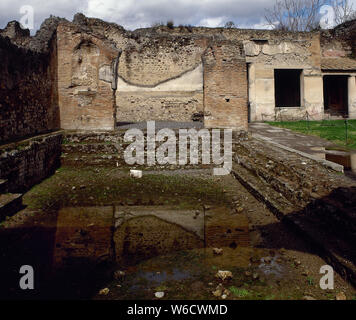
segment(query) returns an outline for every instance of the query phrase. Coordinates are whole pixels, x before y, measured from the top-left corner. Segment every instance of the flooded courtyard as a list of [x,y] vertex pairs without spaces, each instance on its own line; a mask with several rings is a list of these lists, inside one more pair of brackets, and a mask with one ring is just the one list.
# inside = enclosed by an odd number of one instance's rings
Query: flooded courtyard
[[[336,295],[342,293],[349,299],[355,299],[355,289],[335,273],[335,290],[322,290],[319,285],[320,267],[327,264],[310,245],[280,222],[263,204],[257,200],[232,176],[213,177],[210,169],[145,172],[142,179],[130,178],[128,170],[99,167],[87,167],[77,168],[64,166],[51,177],[24,194],[24,209],[1,224],[0,235],[2,243],[0,261],[5,271],[1,280],[3,284],[0,294],[4,298],[53,299],[97,299],[101,300],[158,299],[156,293],[163,293],[162,299],[260,299],[265,300],[306,299],[335,299]],[[31,265],[35,272],[35,291],[28,292],[19,289],[19,268],[23,265]],[[228,276],[221,276],[226,271]]]

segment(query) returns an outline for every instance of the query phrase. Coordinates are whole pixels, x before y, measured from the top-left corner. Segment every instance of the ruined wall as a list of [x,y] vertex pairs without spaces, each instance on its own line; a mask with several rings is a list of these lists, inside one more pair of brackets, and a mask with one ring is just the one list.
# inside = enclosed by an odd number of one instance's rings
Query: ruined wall
[[52,102],[52,86],[51,77],[55,72],[55,68],[48,54],[35,52],[18,47],[10,42],[9,38],[4,38],[0,36],[0,57],[2,68],[0,75],[0,143],[20,138],[50,131],[59,128],[59,123],[58,114]]
[[[275,38],[268,38],[245,40],[244,44],[246,55],[246,59],[249,64],[249,100],[251,111],[251,121],[272,120],[279,120],[282,114],[283,120],[298,119],[304,119],[307,111],[315,119],[321,119],[323,115],[323,84],[320,66],[320,48],[319,33],[288,34],[284,37],[279,37],[278,32]],[[274,69],[297,69],[301,70],[301,105],[294,107],[276,108],[275,91],[275,82]]]
[[248,125],[247,106],[247,67],[241,42],[221,41],[215,41],[210,47],[205,54],[204,59],[204,87],[205,127],[218,127],[240,129],[247,130]]
[[17,143],[2,146],[0,150],[0,179],[8,180],[7,185],[8,192],[22,192],[27,190],[53,173],[60,165],[62,135],[59,133],[55,134],[51,134],[34,138]]
[[356,44],[355,40],[356,36],[356,27],[355,20],[344,23],[331,30],[324,30],[321,34],[321,54],[323,59],[328,61],[327,64],[333,64],[333,61],[340,61],[335,64],[340,65],[343,70],[323,70],[329,74],[343,74],[349,76],[348,83],[348,109],[349,117],[355,119],[356,117],[356,87],[355,76],[356,68],[354,63],[350,59],[355,59],[356,49]]
[[183,121],[190,121],[198,115],[203,113],[203,78],[202,53],[205,49],[203,43],[199,40],[187,37],[157,37],[153,35],[149,40],[145,37],[140,38],[135,41],[131,41],[125,46],[119,63],[118,74],[118,85],[116,94],[117,122],[156,120]]
[[94,129],[113,130],[115,125],[114,116],[115,103],[113,87],[115,83],[113,80],[113,73],[115,61],[118,58],[119,52],[112,44],[103,39],[91,34],[72,24],[63,23],[57,28],[58,80],[58,99],[60,111],[61,127],[64,129]]

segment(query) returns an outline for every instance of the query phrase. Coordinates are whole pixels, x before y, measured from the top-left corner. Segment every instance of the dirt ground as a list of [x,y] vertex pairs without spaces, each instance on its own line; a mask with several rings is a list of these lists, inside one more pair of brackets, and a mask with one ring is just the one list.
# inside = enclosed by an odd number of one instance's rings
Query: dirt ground
[[[356,299],[356,290],[335,273],[335,290],[321,290],[319,284],[321,266],[327,265],[309,245],[280,222],[262,203],[258,201],[231,175],[219,178],[212,176],[210,170],[147,171],[142,179],[129,178],[128,170],[108,168],[80,167],[62,167],[56,174],[35,187],[24,195],[25,209],[1,224],[0,237],[3,244],[0,253],[1,264],[6,270],[0,295],[6,297],[23,298],[23,293],[18,291],[18,265],[32,264],[38,271],[35,294],[26,298],[109,299],[155,299],[155,292],[164,292],[164,299],[261,299],[270,300],[301,299],[334,299],[342,293],[350,300]],[[227,208],[228,216],[224,219],[232,224],[243,217],[248,221],[249,245],[237,243],[235,248],[221,246],[222,254],[213,254],[213,248],[204,248],[192,238],[189,246],[179,245],[179,251],[164,252],[132,263],[113,260],[110,252],[112,223],[108,215],[90,215],[79,227],[75,224],[78,219],[60,220],[59,210],[64,207],[96,207],[101,206],[146,206],[168,206],[177,210],[201,211],[208,215],[215,206]],[[56,264],[55,253],[64,248],[67,258],[65,267]],[[216,274],[221,271],[231,271],[232,277],[224,280],[216,278]],[[178,240],[186,231],[175,228],[173,233]],[[71,236],[58,237],[58,232],[71,229]],[[157,226],[169,230],[170,226],[159,222]],[[152,229],[155,229],[155,220],[151,218]],[[191,247],[192,243],[197,243],[197,248]],[[96,232],[90,231],[93,226]],[[141,226],[136,224],[135,230]]]

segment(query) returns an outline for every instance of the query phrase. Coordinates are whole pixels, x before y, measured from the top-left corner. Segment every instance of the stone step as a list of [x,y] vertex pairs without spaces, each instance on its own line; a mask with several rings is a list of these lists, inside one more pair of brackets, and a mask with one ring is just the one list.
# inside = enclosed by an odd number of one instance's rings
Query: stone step
[[0,221],[2,221],[8,216],[12,216],[23,208],[22,200],[23,194],[1,194],[0,197]]
[[8,180],[0,179],[0,194],[8,193],[7,192],[7,184]]

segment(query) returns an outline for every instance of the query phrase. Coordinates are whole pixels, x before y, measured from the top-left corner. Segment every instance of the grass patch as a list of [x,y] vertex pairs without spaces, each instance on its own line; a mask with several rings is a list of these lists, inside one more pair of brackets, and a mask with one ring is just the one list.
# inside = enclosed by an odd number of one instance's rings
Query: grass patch
[[248,290],[244,289],[240,289],[233,286],[232,285],[229,289],[231,293],[235,296],[239,298],[244,298],[250,295],[250,292]]
[[346,135],[345,120],[325,120],[323,121],[305,121],[283,122],[267,122],[271,125],[288,129],[305,134],[316,136],[320,137],[333,142],[341,147],[348,149],[356,149],[356,120],[348,120],[348,140],[346,145]]
[[65,206],[85,206],[118,204],[123,205],[171,205],[180,209],[196,208],[204,204],[216,204],[220,205],[229,204],[229,200],[224,192],[223,187],[208,179],[181,175],[173,176],[168,176],[156,174],[148,175],[144,175],[142,179],[134,179],[129,177],[129,173],[109,168],[84,168],[62,167],[57,173],[33,188],[24,196],[24,204],[31,209],[42,209],[46,210],[55,209]]

